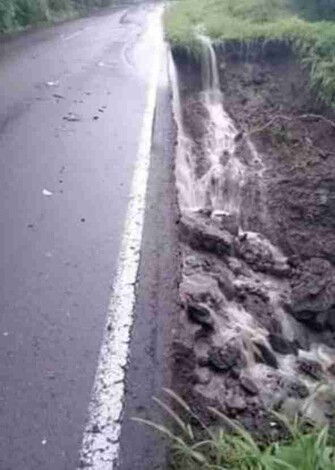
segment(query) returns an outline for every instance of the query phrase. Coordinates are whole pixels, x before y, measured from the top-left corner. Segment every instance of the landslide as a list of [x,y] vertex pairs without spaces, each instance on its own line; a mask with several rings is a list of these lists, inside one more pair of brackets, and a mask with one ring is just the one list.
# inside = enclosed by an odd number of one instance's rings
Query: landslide
[[[234,42],[215,48],[223,108],[236,127],[234,159],[243,170],[243,183],[232,178],[224,191],[237,200],[237,213],[215,215],[210,207],[197,211],[181,210],[180,239],[183,262],[183,280],[180,287],[181,311],[178,337],[174,345],[174,373],[176,389],[205,421],[211,423],[213,419],[207,408],[212,406],[243,423],[248,428],[265,439],[278,437],[279,429],[273,426],[273,418],[268,411],[275,409],[290,413],[301,412],[309,401],[308,416],[318,420],[334,420],[335,340],[335,236],[334,227],[335,195],[335,161],[334,157],[335,127],[334,113],[309,86],[309,77],[296,52],[278,41],[265,46],[257,43],[253,48],[242,49]],[[207,152],[213,124],[203,99],[203,63],[181,49],[177,48],[174,55],[178,71],[183,127],[193,144],[191,155],[195,162],[196,178],[201,179],[208,170]],[[322,383],[327,383],[327,390],[321,398],[317,391]],[[227,169],[227,162],[231,156],[221,164]]]

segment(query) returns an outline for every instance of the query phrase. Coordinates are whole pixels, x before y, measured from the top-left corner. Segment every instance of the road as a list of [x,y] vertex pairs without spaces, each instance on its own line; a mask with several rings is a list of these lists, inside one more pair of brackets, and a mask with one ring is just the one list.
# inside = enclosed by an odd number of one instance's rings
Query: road
[[[117,270],[132,185],[147,106],[151,72],[156,60],[152,37],[148,32],[158,13],[159,4],[143,3],[115,7],[82,19],[0,40],[0,312],[0,470],[73,470],[80,465],[79,456],[92,405],[92,394],[106,331],[108,306],[113,300],[112,290]],[[175,222],[176,218],[172,155],[174,134],[164,59],[159,73],[157,103],[148,189],[145,207],[143,237],[139,238],[141,261],[136,283],[135,324],[130,323],[132,338],[127,355],[130,359],[127,377],[122,377],[123,386],[117,400],[125,404],[120,450],[119,467],[123,470],[163,468],[164,450],[155,437],[139,429],[129,420],[133,413],[150,416],[151,398],[166,382],[168,362],[163,360],[168,348],[167,331],[171,331],[176,295],[176,276],[178,269]],[[115,468],[107,454],[105,466],[93,464],[92,469]],[[82,460],[82,466],[91,464]]]

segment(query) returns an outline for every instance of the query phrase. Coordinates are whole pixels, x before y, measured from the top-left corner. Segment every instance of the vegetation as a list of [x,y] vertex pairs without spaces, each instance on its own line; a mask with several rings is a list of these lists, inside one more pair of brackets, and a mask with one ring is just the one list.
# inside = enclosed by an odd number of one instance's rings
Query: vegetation
[[335,12],[335,0],[182,0],[166,10],[165,23],[167,36],[172,45],[186,47],[196,52],[198,46],[197,35],[201,31],[209,36],[217,43],[224,43],[230,41],[240,42],[248,45],[256,42],[281,41],[288,43],[300,54],[302,62],[309,68],[311,83],[325,103],[335,106],[335,22],[331,21]]
[[112,2],[112,0],[0,0],[0,33],[8,32],[32,24],[48,21],[55,19],[60,19],[80,13],[90,8],[106,6]]
[[287,436],[283,441],[268,445],[258,443],[249,432],[240,425],[226,417],[214,409],[211,409],[212,413],[222,420],[223,427],[214,431],[206,427],[185,402],[170,390],[166,390],[171,399],[180,406],[183,413],[190,417],[190,421],[196,422],[204,431],[205,438],[201,439],[194,426],[184,419],[171,408],[159,400],[155,399],[174,421],[176,432],[166,427],[141,419],[136,420],[152,427],[166,436],[173,442],[174,456],[174,470],[226,470],[230,469],[239,470],[335,470],[335,452],[334,441],[327,426],[319,428],[311,423],[302,422],[297,417],[292,424],[283,416],[275,414],[274,420],[287,429]]

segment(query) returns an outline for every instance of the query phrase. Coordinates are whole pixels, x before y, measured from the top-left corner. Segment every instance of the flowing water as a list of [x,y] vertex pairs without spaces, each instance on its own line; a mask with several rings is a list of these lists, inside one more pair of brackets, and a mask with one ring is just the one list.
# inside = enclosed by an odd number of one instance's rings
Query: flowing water
[[169,72],[172,86],[173,98],[173,110],[177,126],[178,142],[176,150],[176,178],[178,189],[179,202],[181,209],[196,207],[196,183],[195,172],[192,157],[192,140],[187,135],[184,129],[179,85],[178,72],[172,56],[171,55],[169,62]]
[[[256,254],[256,258],[269,260],[279,273],[287,268],[286,256],[263,235],[244,226],[242,214],[246,204],[250,206],[250,210],[258,211],[258,216],[266,225],[266,194],[263,179],[265,169],[261,156],[248,137],[242,136],[249,155],[247,162],[240,157],[239,146],[241,137],[234,123],[223,107],[224,97],[221,90],[216,53],[210,40],[204,36],[198,36],[202,49],[201,73],[202,89],[197,96],[197,106],[201,105],[204,129],[200,144],[193,139],[185,122],[183,110],[185,105],[181,96],[177,69],[171,56],[170,74],[173,91],[173,107],[178,130],[178,141],[176,153],[176,179],[181,213],[196,218],[205,214],[208,218],[207,224],[216,224],[220,218],[233,217],[237,225],[236,244],[241,237],[248,242],[249,251]],[[234,298],[228,300],[217,287],[215,276],[208,268],[200,269],[198,263],[194,273],[186,272],[185,266],[198,255],[184,247],[184,274],[180,294],[186,298],[216,298],[210,306],[216,328],[211,340],[213,346],[221,347],[232,341],[242,349],[246,362],[244,373],[261,385],[260,397],[266,405],[271,407],[282,392],[283,384],[299,378],[311,394],[316,388],[315,383],[305,376],[297,374],[297,361],[304,359],[316,361],[322,368],[326,382],[334,386],[326,368],[335,361],[335,351],[318,343],[316,338],[288,314],[283,306],[290,298],[289,282],[282,276],[256,270],[246,262],[243,273],[237,276],[230,271],[229,276],[236,289],[245,289],[249,292],[261,292],[267,299],[268,310],[273,312],[281,334],[287,341],[296,342],[307,338],[310,350],[299,349],[298,354],[278,354],[273,351],[269,342],[269,327],[250,310]],[[263,345],[275,355],[279,366],[275,371],[270,367],[255,360],[258,344]],[[197,386],[202,394],[215,398],[220,385],[216,376],[210,384]],[[246,202],[243,190],[250,181],[261,196],[261,203],[254,207],[251,195]],[[324,419],[323,409],[318,400],[309,398],[308,415]],[[200,354],[208,347],[208,343],[195,343],[195,348]],[[237,259],[227,257],[228,263],[235,264]],[[298,399],[299,409],[306,405]]]

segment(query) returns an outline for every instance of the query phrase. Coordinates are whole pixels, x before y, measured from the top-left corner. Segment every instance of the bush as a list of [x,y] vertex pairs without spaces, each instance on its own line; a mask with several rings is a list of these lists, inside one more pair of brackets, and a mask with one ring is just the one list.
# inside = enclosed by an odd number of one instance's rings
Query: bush
[[45,21],[49,19],[50,15],[49,8],[47,0],[17,0],[15,6],[15,20],[19,25],[24,26],[34,23]]
[[303,14],[307,18],[311,20],[315,20],[335,18],[335,0],[292,0],[292,3],[295,10]]
[[15,21],[15,7],[13,2],[8,0],[0,0],[0,32],[3,32],[9,30],[14,27]]
[[93,7],[102,7],[111,4],[113,0],[0,0],[0,33],[10,31],[16,28],[47,21],[51,19],[71,14],[75,11],[82,12]]
[[[165,26],[167,36],[173,46],[184,47],[197,52],[199,48],[197,33],[199,27],[210,37],[218,43],[225,43],[230,41],[239,42],[247,45],[255,42],[264,44],[267,40],[289,43],[299,54],[303,63],[308,67],[310,74],[310,82],[322,100],[331,107],[335,107],[335,22],[329,21],[309,21],[298,7],[300,0],[185,0],[174,5],[167,10],[165,17]],[[318,8],[325,15],[329,9],[335,8],[335,0],[304,0],[304,7],[310,10]]]
[[70,0],[49,0],[49,6],[50,10],[55,12],[70,11],[73,9],[73,6],[71,2],[68,1]]

